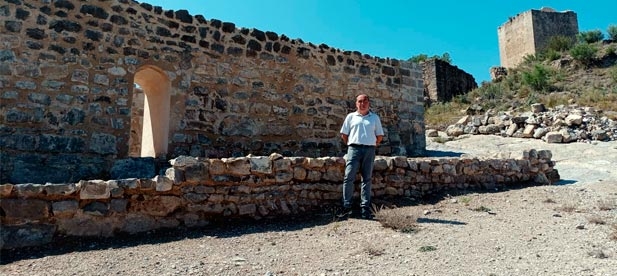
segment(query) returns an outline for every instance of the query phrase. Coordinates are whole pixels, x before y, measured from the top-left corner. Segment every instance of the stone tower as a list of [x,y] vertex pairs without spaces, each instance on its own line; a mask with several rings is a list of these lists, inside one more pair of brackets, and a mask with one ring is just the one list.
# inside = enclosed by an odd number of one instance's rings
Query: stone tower
[[517,15],[511,18],[498,28],[498,36],[501,66],[508,68],[516,67],[523,60],[525,56],[535,54],[543,50],[552,36],[563,36],[575,38],[579,31],[576,12],[568,11],[558,12],[550,8],[542,8],[539,10],[530,10]]

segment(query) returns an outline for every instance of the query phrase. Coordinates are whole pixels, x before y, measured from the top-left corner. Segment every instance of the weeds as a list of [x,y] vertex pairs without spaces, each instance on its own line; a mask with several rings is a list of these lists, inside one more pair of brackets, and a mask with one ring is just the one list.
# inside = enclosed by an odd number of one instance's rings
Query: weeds
[[544,200],[543,203],[556,203],[556,201],[552,200],[554,199],[548,198]]
[[597,249],[591,250],[593,251],[588,252],[588,255],[595,258],[603,259],[608,258],[608,256],[603,250]]
[[560,211],[571,213],[569,212],[573,212],[578,208],[575,205],[571,204],[565,204],[555,210]]
[[378,248],[374,245],[365,245],[364,250],[368,255],[373,256],[380,256],[384,254],[385,252],[385,250],[381,248]]
[[473,211],[482,212],[490,212],[491,210],[490,208],[483,206],[482,206],[472,209]]
[[596,215],[592,216],[587,218],[588,222],[599,225],[604,225],[606,224],[605,220],[601,217]]
[[467,205],[471,202],[471,198],[469,197],[462,197],[460,200],[460,202],[466,205]]
[[419,216],[416,214],[409,213],[409,209],[397,208],[391,209],[382,207],[380,208],[374,208],[374,213],[375,219],[379,221],[382,226],[396,230],[405,233],[413,233],[418,231],[419,227],[417,221]]
[[609,235],[609,239],[613,241],[617,241],[617,223],[614,223],[611,225],[612,231]]
[[427,246],[423,246],[419,248],[420,253],[421,252],[426,252],[435,251],[438,249],[434,246],[429,245]]
[[598,206],[599,210],[605,211],[609,211],[615,209],[616,207],[615,201],[605,200],[601,200],[598,202]]

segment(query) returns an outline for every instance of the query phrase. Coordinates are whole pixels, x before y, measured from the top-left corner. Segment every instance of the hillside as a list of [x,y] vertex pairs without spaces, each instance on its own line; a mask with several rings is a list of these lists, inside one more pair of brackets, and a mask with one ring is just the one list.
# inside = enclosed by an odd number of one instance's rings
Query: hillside
[[481,114],[488,111],[495,113],[500,112],[516,113],[529,111],[531,104],[541,103],[549,109],[562,105],[575,105],[594,108],[598,112],[614,120],[617,119],[617,42],[604,41],[587,45],[594,50],[591,56],[584,58],[577,56],[573,57],[570,50],[558,52],[553,51],[541,56],[528,56],[523,64],[516,68],[509,71],[507,76],[501,79],[483,83],[480,87],[464,95],[458,96],[449,102],[436,104],[426,108],[425,119],[427,129],[435,129],[444,130],[447,126],[456,122],[463,116],[470,113],[470,110],[477,114]]

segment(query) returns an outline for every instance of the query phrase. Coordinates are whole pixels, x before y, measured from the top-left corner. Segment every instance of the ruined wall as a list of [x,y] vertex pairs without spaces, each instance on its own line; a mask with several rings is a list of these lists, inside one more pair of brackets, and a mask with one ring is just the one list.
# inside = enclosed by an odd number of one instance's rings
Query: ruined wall
[[423,69],[424,91],[425,101],[436,102],[443,102],[448,101],[454,97],[454,96],[464,94],[478,87],[474,77],[466,72],[444,61],[436,59],[431,59],[423,62]]
[[[150,179],[93,180],[57,185],[23,184],[14,185],[10,184],[0,185],[0,217],[2,225],[0,248],[10,248],[39,245],[50,242],[57,235],[80,236],[112,236],[118,233],[135,233],[164,228],[203,226],[223,218],[246,217],[257,219],[309,212],[340,205],[342,180],[344,173],[344,159],[340,157],[313,158],[307,157],[284,157],[278,154],[262,156],[216,159],[180,157],[170,161],[174,166],[166,170],[166,176],[156,176]],[[501,158],[428,158],[378,157],[375,161],[372,192],[374,197],[395,196],[419,197],[446,191],[484,189],[494,191],[496,187],[503,187],[514,184],[547,184],[560,179],[550,152],[532,150],[516,153],[501,153]]]
[[498,37],[500,53],[500,61],[502,67],[513,68],[523,61],[524,56],[535,54],[543,50],[552,36],[565,36],[575,39],[578,32],[577,14],[572,11],[557,12],[549,8],[544,8],[540,10],[530,10],[509,18],[509,21],[498,27]]
[[244,156],[248,154],[265,155],[275,152],[288,156],[341,156],[341,144],[338,131],[346,113],[353,111],[355,94],[366,93],[372,96],[372,109],[381,116],[387,136],[378,154],[416,156],[425,154],[422,69],[417,65],[319,45],[267,31],[235,27],[233,23],[191,15],[186,10],[172,11],[129,0],[95,1],[31,1],[13,0],[0,2],[0,112],[1,182],[18,183],[74,182],[83,179],[105,179],[114,159],[144,155],[146,145],[151,156],[167,159],[182,155],[213,157]]

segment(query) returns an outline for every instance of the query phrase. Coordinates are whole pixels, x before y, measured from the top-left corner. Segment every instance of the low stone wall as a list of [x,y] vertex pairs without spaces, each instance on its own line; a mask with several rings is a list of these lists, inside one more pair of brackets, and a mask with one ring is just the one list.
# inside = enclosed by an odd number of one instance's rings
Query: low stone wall
[[[344,175],[344,159],[340,157],[311,158],[305,157],[284,157],[275,153],[270,156],[252,156],[236,158],[210,159],[181,156],[170,161],[171,165],[164,176],[158,175],[150,179],[91,180],[65,184],[0,184],[0,211],[2,227],[0,248],[12,248],[41,245],[50,242],[59,235],[76,236],[98,236],[109,237],[121,232],[135,233],[164,228],[204,226],[217,219],[239,217],[259,218],[283,216],[302,213],[340,204],[342,179]],[[395,196],[417,197],[440,192],[444,190],[490,189],[515,183],[540,184],[549,184],[559,178],[550,150],[530,150],[515,154],[501,154],[500,158],[433,158],[377,157],[375,161],[373,188],[374,197]]]

